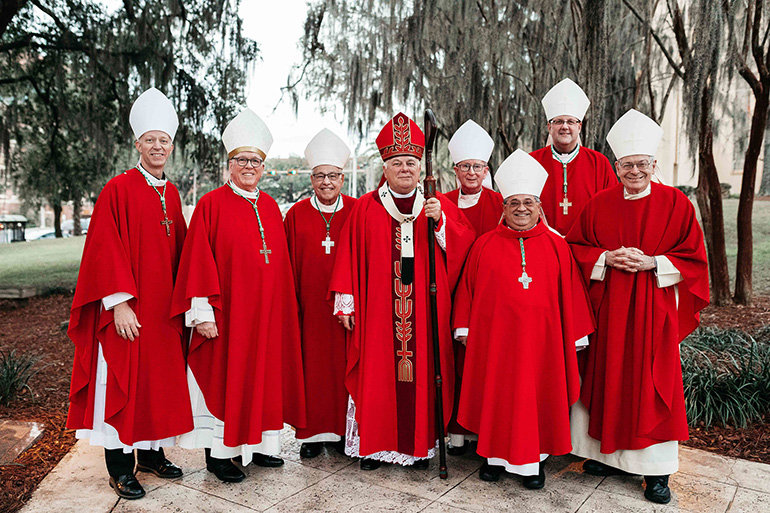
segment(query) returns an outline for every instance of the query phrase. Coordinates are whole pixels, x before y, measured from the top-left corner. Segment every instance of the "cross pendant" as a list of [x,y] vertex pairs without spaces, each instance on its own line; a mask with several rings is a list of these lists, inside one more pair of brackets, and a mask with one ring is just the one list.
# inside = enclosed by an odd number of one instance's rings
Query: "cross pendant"
[[267,264],[269,264],[269,255],[273,252],[267,248],[266,243],[263,238],[262,243],[263,241],[263,249],[259,251],[260,253],[264,255],[266,265]]
[[171,237],[170,236],[170,225],[173,224],[173,220],[169,220],[167,216],[166,212],[164,212],[164,220],[160,222],[161,225],[165,225],[167,236]]
[[331,249],[335,244],[335,242],[330,239],[330,236],[327,232],[326,239],[320,244],[325,247],[325,254],[330,254],[331,250]]
[[525,290],[529,288],[529,284],[533,281],[527,274],[525,270],[522,271],[522,276],[518,278],[518,282],[522,283],[523,287]]
[[568,201],[568,200],[565,194],[564,200],[560,203],[559,204],[563,209],[563,215],[567,215],[568,213],[568,208],[572,206],[572,203]]

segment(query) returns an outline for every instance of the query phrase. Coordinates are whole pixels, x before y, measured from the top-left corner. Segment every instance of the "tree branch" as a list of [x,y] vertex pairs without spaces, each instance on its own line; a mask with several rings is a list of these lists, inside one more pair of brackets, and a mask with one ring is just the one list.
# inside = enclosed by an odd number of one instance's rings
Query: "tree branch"
[[[632,6],[628,0],[622,0],[624,5],[626,5],[635,17],[646,26],[655,41],[676,74],[683,79],[685,74],[681,63],[676,63],[670,53],[665,46],[663,41],[654,30],[649,22],[641,16],[641,15],[634,6]],[[679,37],[677,37],[677,41],[681,55],[684,49],[689,52],[689,50],[686,46],[686,39],[683,40],[684,48],[680,45]],[[675,29],[675,35],[677,32]]]

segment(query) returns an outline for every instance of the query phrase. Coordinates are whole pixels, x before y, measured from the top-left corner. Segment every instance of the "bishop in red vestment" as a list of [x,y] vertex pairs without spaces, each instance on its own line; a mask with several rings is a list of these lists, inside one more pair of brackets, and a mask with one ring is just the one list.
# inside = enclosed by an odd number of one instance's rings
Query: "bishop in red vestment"
[[[455,133],[449,141],[448,148],[455,164],[454,169],[459,184],[458,188],[446,194],[447,198],[459,207],[474,228],[477,238],[497,227],[502,216],[503,197],[493,190],[489,172],[488,161],[494,148],[494,141],[484,129],[472,120],[467,120]],[[448,454],[461,455],[466,451],[465,438],[476,439],[475,435],[457,423],[457,416],[465,354],[465,346],[455,340],[454,345],[455,367],[455,402],[452,415],[448,427],[450,442],[447,448]]]
[[524,485],[535,490],[545,485],[544,463],[549,454],[565,454],[571,451],[569,408],[579,397],[576,344],[583,346],[593,329],[593,318],[582,278],[565,241],[539,219],[538,196],[547,177],[545,170],[527,153],[517,149],[498,169],[495,180],[506,198],[503,221],[495,230],[480,237],[471,250],[456,293],[452,327],[456,329],[466,328],[467,335],[457,336],[467,347],[458,417],[459,423],[479,435],[477,453],[488,459],[480,471],[481,480],[497,481],[503,470],[525,476]]
[[679,342],[699,324],[699,313],[709,302],[708,272],[702,232],[690,200],[677,189],[651,182],[656,164],[653,156],[663,132],[656,123],[633,109],[618,121],[607,137],[619,161],[615,163],[622,184],[597,194],[589,203],[567,237],[584,277],[589,283],[589,293],[597,321],[597,331],[586,354],[581,397],[573,412],[573,444],[577,455],[591,458],[584,465],[586,472],[602,475],[625,472],[644,475],[647,482],[645,497],[654,502],[669,502],[668,475],[678,470],[677,441],[688,438],[679,349]]
[[[473,228],[452,203],[442,196],[424,201],[418,183],[424,137],[417,125],[400,112],[383,129],[377,139],[387,180],[379,190],[366,194],[355,204],[343,234],[329,290],[342,323],[352,331],[348,339],[345,385],[351,397],[346,434],[346,454],[363,457],[361,468],[367,470],[377,468],[382,461],[425,467],[434,453],[437,437],[434,415],[433,359],[428,298],[428,243],[436,244],[437,296],[442,369],[453,369],[450,327],[450,296],[474,236]],[[445,411],[452,411],[453,373],[444,373],[443,404]],[[427,215],[438,221],[436,231],[427,241]]]
[[170,299],[186,229],[178,190],[164,177],[164,166],[171,152],[178,121],[171,102],[157,89],[152,88],[141,95],[132,107],[130,121],[137,139],[135,145],[141,156],[137,166],[110,180],[100,194],[95,206],[85,245],[67,333],[76,345],[67,426],[75,430],[77,438],[89,438],[91,444],[103,446],[111,486],[120,497],[135,500],[146,493],[134,476],[135,458],[132,450],[137,449],[138,470],[151,472],[161,477],[179,478],[183,472],[165,459],[162,447],[174,445],[174,437],[192,429],[192,419],[184,370],[183,323],[170,318]]
[[567,233],[588,201],[597,193],[618,183],[617,178],[607,158],[602,154],[581,145],[579,139],[583,119],[590,102],[580,87],[569,79],[564,79],[550,90],[542,100],[548,122],[547,127],[552,143],[530,154],[542,165],[549,175],[541,196],[541,204],[548,224],[562,234]]
[[296,438],[302,441],[300,457],[311,458],[319,455],[324,443],[331,443],[338,452],[344,454],[344,441],[348,394],[344,386],[345,368],[345,330],[334,314],[333,308],[326,300],[329,283],[343,227],[351,212],[356,199],[339,193],[345,181],[342,171],[351,153],[345,143],[328,129],[324,129],[313,138],[305,149],[305,156],[312,171],[311,179],[314,195],[297,203],[288,211],[285,220],[286,233],[295,282],[299,311],[307,409],[307,427],[296,429]]
[[256,187],[264,169],[264,159],[272,141],[268,129],[257,115],[246,108],[229,124],[221,136],[228,151],[230,182],[203,196],[196,207],[181,259],[173,303],[173,315],[185,315],[187,324],[195,327],[188,350],[188,377],[196,429],[180,437],[180,445],[189,448],[206,448],[207,469],[224,482],[238,482],[246,476],[230,460],[237,457],[244,466],[251,462],[268,467],[280,466],[284,461],[274,456],[280,452],[280,435],[284,422],[301,427],[305,422],[305,403],[295,290],[281,214],[276,201]]

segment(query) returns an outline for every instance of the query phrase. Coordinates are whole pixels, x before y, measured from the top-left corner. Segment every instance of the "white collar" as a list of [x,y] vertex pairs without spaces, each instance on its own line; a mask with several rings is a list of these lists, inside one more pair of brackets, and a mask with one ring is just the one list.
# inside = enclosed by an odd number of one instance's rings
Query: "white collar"
[[581,146],[578,140],[578,143],[575,148],[575,149],[570,152],[566,153],[562,153],[557,150],[552,145],[552,155],[554,159],[562,163],[568,163],[572,161],[576,157],[579,152]]
[[253,192],[250,192],[242,189],[235,185],[231,179],[228,183],[233,190],[247,198],[252,199],[257,199],[258,192],[260,192],[258,188]]
[[461,186],[459,190],[458,203],[458,207],[462,209],[469,208],[475,206],[478,202],[483,191],[483,187],[478,193],[465,195],[463,192]]
[[313,207],[315,209],[323,213],[332,213],[337,212],[342,210],[344,206],[344,202],[341,194],[339,194],[336,202],[331,205],[327,205],[318,200],[317,196],[314,194],[310,199],[310,203]]
[[624,195],[624,199],[629,200],[637,200],[645,197],[651,194],[651,182],[644,190],[638,193],[634,194],[629,193],[624,187],[623,193]]
[[[393,197],[398,198],[407,198],[411,197],[416,193],[417,189],[416,187],[410,193],[402,194],[397,193],[391,189],[388,184],[388,190]],[[387,181],[386,184],[387,186]]]
[[142,166],[141,160],[137,163],[136,167],[142,174],[146,180],[149,185],[153,187],[157,187],[165,185],[167,181],[166,179],[159,179],[145,170]]

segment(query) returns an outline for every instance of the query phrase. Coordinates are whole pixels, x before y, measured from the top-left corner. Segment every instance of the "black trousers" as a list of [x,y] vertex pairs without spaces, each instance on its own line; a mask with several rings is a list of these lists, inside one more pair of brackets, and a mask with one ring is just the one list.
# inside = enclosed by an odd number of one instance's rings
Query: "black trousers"
[[145,464],[148,466],[156,466],[162,463],[166,458],[162,447],[157,450],[136,450],[136,459],[134,452],[124,453],[122,449],[105,449],[105,461],[108,472],[111,477],[116,477],[128,474],[134,474],[135,464],[137,460],[141,464]]

